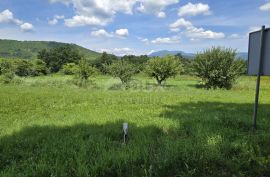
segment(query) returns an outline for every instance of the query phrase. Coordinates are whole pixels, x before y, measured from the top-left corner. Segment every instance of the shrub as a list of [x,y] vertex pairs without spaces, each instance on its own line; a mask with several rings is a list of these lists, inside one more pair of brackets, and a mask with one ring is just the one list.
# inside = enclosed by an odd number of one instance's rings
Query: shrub
[[93,67],[89,65],[89,62],[85,59],[81,59],[79,62],[77,76],[75,78],[75,85],[77,85],[81,87],[87,86],[88,80],[90,76],[94,76],[97,72],[96,68]]
[[17,60],[13,60],[14,70],[15,74],[18,76],[31,76],[33,72],[33,64],[29,61],[28,60],[16,59]]
[[79,69],[79,66],[74,63],[68,63],[64,65],[62,69],[62,72],[66,75],[73,75],[77,73],[78,73]]
[[46,66],[46,63],[43,61],[39,59],[33,60],[33,66],[32,75],[35,76],[47,75],[48,74],[48,70]]
[[5,84],[8,84],[12,82],[15,76],[14,72],[10,71],[3,73],[1,77],[1,81]]
[[228,48],[214,47],[212,48],[207,50],[202,53],[196,55],[193,65],[193,68],[196,75],[201,78],[207,88],[224,88],[229,89],[231,88],[233,83],[241,72],[242,68],[241,64],[235,60],[236,58],[236,50],[235,50]]
[[121,80],[122,84],[126,84],[130,81],[132,77],[135,73],[134,66],[128,62],[123,60],[118,60],[120,61],[116,61],[109,66],[108,65],[108,70],[110,74],[114,77],[119,78]]
[[0,75],[4,74],[5,73],[11,71],[9,70],[13,70],[13,66],[12,66],[11,62],[4,59],[0,61]]
[[180,73],[182,67],[181,66],[181,62],[174,56],[167,56],[163,58],[161,58],[157,57],[149,60],[145,69],[146,73],[151,77],[152,77],[156,79],[158,84],[160,85],[169,78],[175,76]]

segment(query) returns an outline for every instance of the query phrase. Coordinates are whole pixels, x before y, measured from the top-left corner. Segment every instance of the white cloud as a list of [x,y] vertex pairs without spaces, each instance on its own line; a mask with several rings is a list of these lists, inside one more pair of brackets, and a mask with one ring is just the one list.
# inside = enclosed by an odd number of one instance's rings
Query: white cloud
[[119,29],[114,32],[116,33],[112,32],[108,32],[104,29],[98,29],[100,30],[92,31],[91,34],[92,36],[99,37],[105,37],[109,38],[114,37],[118,37],[123,38],[128,37],[129,34],[128,29]]
[[180,1],[178,0],[138,0],[139,3],[140,1],[140,6],[136,9],[143,13],[150,13],[154,14],[158,17],[162,16],[162,18],[165,17],[165,13],[163,11],[166,7],[170,5],[176,4]]
[[23,21],[16,18],[15,18],[13,14],[10,10],[7,9],[3,11],[0,14],[0,23],[9,23],[14,24],[20,27],[23,32],[29,32],[34,30],[34,28],[32,24],[31,23],[23,22]]
[[166,13],[162,11],[158,13],[157,16],[159,18],[165,18],[166,17]]
[[102,29],[99,29],[101,30],[93,31],[92,30],[91,35],[97,37],[113,37],[114,35],[110,33],[109,34],[106,30]]
[[198,4],[195,4],[189,3],[179,8],[179,10],[178,15],[181,16],[188,16],[205,15],[210,15],[211,13],[210,8],[208,4],[196,3]]
[[214,32],[210,30],[206,30],[202,28],[198,28],[194,26],[193,25],[191,22],[186,20],[182,18],[180,18],[175,22],[169,25],[170,29],[170,31],[175,32],[181,31],[180,30],[182,27],[184,30],[182,33],[189,38],[193,40],[198,39],[220,39],[225,37],[225,34],[221,32]]
[[[70,19],[65,19],[64,22],[65,20],[65,25],[69,27],[74,27],[90,25],[103,26],[104,26],[110,21],[103,20],[93,16],[94,17],[80,16],[77,15]],[[107,20],[109,20],[108,18]]]
[[172,36],[174,37],[169,37],[161,38],[159,37],[151,41],[152,44],[171,44],[180,43],[180,40],[178,36]]
[[173,30],[170,31],[179,31],[179,28],[183,28],[181,27],[187,28],[193,26],[191,22],[189,21],[184,20],[186,19],[181,18],[179,19],[173,23],[169,25],[171,26],[169,27]]
[[119,29],[115,31],[115,34],[120,37],[126,37],[130,34],[129,33],[128,29]]
[[18,25],[24,24],[22,23],[24,22],[20,20],[15,18],[13,14],[10,10],[7,9],[3,11],[0,13],[0,23],[12,23]]
[[[83,26],[88,25],[103,26],[113,21],[117,13],[133,14],[133,10],[136,5],[140,3],[138,10],[144,13],[150,13],[155,15],[160,18],[164,18],[166,15],[164,11],[167,6],[178,3],[180,1],[178,0],[124,0],[49,0],[49,2],[54,3],[62,3],[66,5],[70,5],[73,6],[76,15],[71,18],[65,20],[66,26],[71,27]],[[57,23],[56,20],[51,21],[52,24]]]
[[270,11],[270,2],[267,3],[259,7],[261,8],[258,8],[262,11]]
[[193,27],[188,28],[184,33],[186,36],[194,40],[195,39],[220,39],[225,38],[225,34],[221,32],[214,32],[210,30],[206,30],[202,28],[197,28],[193,26]]
[[59,20],[66,18],[62,15],[60,17],[59,15],[55,15],[53,19],[48,21],[48,24],[53,25],[57,24]]
[[106,49],[101,49],[101,52],[105,52],[119,56],[130,55],[135,55],[136,53],[134,49],[129,48],[125,47],[127,48],[122,48]]
[[34,31],[34,28],[32,24],[28,23],[22,23],[24,24],[20,25],[21,30],[24,32],[29,32]]

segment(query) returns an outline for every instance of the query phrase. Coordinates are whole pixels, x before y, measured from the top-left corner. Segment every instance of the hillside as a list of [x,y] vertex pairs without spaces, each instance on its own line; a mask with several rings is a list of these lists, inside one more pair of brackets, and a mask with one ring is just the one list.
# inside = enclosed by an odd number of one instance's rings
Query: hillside
[[0,57],[5,58],[14,58],[31,59],[35,59],[37,56],[38,52],[42,50],[43,49],[49,49],[63,45],[70,45],[74,46],[74,48],[78,49],[80,53],[87,57],[90,60],[95,60],[100,54],[96,52],[82,47],[75,44],[70,44],[57,42],[45,41],[24,41],[10,40],[6,40],[0,39]]

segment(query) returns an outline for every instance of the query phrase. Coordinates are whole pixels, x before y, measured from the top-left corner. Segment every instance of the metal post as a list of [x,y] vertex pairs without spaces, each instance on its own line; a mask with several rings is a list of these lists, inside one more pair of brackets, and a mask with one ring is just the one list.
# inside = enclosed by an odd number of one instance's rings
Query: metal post
[[257,128],[257,115],[259,99],[260,83],[260,78],[262,74],[263,55],[264,51],[264,38],[265,26],[262,26],[261,33],[261,38],[259,60],[259,66],[257,75],[256,88],[255,102],[254,106],[253,119],[253,127],[255,131]]

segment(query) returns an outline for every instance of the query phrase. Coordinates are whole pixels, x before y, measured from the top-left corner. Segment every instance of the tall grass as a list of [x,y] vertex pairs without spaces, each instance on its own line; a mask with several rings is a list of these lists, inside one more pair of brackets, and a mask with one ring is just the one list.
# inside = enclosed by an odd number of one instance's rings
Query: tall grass
[[[156,86],[154,80],[150,80],[141,76],[136,77],[129,89],[120,88],[116,86],[121,81],[100,75],[95,81],[96,87],[80,88],[69,82],[72,78],[60,76],[50,76],[52,77],[26,78],[19,84],[0,85],[0,176],[88,176],[158,176],[162,177],[171,176],[237,176],[250,177],[269,176],[270,172],[270,108],[270,79],[266,77],[262,79],[262,88],[258,119],[258,129],[255,133],[251,129],[251,120],[254,97],[255,78],[251,77],[242,77],[232,90],[206,90],[198,87],[198,79],[185,76],[168,80],[165,87],[161,88]],[[127,145],[122,142],[122,122],[129,122],[129,137]]]

